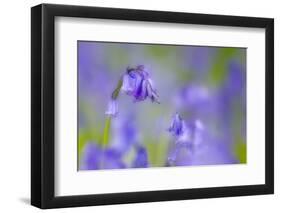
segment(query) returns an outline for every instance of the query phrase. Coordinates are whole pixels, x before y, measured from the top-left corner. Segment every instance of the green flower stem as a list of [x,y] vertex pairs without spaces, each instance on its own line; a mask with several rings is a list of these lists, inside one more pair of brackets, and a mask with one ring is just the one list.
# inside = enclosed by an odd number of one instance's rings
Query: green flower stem
[[111,116],[108,116],[105,121],[105,123],[103,135],[102,147],[106,147],[108,145],[109,141],[110,134],[111,120]]
[[[103,136],[102,147],[106,147],[108,145],[110,136],[111,119],[113,117],[109,116],[108,116],[105,121],[104,131]],[[122,82],[122,77],[118,82],[116,89],[114,90],[111,96],[111,97],[113,100],[117,100],[118,97],[122,86],[123,80]]]
[[116,100],[118,98],[123,82],[122,77],[118,82],[116,89],[113,91],[112,96],[111,96],[113,100]]
[[[102,144],[101,144],[103,152],[104,153],[106,147],[108,146],[110,137],[111,121],[112,116],[110,116],[106,117],[103,133]],[[118,98],[122,85],[123,82],[121,77],[121,79],[118,82],[116,89],[113,92],[111,96],[112,99],[115,100]],[[101,168],[103,168],[104,164],[104,154],[102,155],[101,164]]]

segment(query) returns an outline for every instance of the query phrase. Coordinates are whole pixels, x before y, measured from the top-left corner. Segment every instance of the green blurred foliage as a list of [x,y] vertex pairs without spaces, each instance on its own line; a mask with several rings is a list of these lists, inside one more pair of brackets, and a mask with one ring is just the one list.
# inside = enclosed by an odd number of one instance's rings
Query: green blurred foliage
[[219,87],[224,81],[228,73],[227,72],[228,69],[227,68],[229,60],[230,59],[234,56],[235,53],[237,53],[237,48],[219,48],[215,59],[214,60],[213,65],[210,70],[208,78],[209,84],[214,87]]
[[111,117],[107,117],[105,121],[105,124],[103,132],[103,136],[102,147],[106,147],[108,144],[110,140],[110,133],[111,121]]
[[246,143],[244,139],[240,137],[238,137],[235,142],[234,145],[233,149],[234,153],[234,154],[240,163],[247,163],[247,148]]
[[165,137],[161,136],[158,138],[147,138],[144,140],[144,144],[148,152],[149,162],[152,167],[160,167],[166,164],[166,158],[168,150],[169,141]]
[[89,129],[83,128],[83,129],[79,129],[78,144],[78,150],[79,162],[80,160],[81,155],[82,157],[83,150],[86,144],[90,142],[94,143],[98,143],[98,141],[101,141],[101,134],[99,130],[98,132],[96,128],[87,128]]

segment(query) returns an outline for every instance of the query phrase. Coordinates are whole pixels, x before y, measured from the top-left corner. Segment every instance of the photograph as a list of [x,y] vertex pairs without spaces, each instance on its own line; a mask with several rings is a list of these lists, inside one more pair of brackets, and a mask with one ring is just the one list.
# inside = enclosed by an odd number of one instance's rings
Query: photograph
[[51,4],[44,3],[31,7],[31,194],[31,205],[42,209],[134,203],[171,201],[272,194],[274,193],[274,18],[269,18],[240,14],[240,16],[208,12],[204,13],[124,8]]
[[246,118],[247,98],[246,94],[247,58],[247,48],[239,47],[181,45],[167,44],[127,43],[77,40],[78,107],[77,118],[78,122],[77,126],[78,130],[77,141],[78,150],[77,157],[78,171],[93,170],[188,166],[219,166],[227,164],[247,164],[247,137]]

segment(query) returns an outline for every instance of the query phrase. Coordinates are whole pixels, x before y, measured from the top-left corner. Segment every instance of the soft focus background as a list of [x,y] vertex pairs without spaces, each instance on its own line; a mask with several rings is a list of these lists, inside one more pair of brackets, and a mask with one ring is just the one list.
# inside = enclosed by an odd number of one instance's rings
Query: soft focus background
[[[112,118],[109,143],[104,159],[107,169],[142,167],[153,167],[172,166],[167,161],[177,151],[177,157],[174,166],[189,165],[206,165],[240,163],[246,163],[246,49],[242,48],[209,47],[199,46],[186,46],[143,44],[113,43],[82,41],[78,41],[78,50],[79,100],[79,110],[78,114],[79,122],[78,155],[79,170],[99,169],[99,162],[103,151],[100,146],[106,117],[105,113],[111,94],[128,66],[133,67],[140,65],[144,65],[149,74],[160,97],[160,105],[147,100],[135,103],[132,98],[122,92],[118,99],[119,110],[118,117]],[[175,140],[168,131],[174,113],[178,113],[187,124],[200,123],[200,131],[195,132],[197,138],[192,149],[184,147],[177,150]]]

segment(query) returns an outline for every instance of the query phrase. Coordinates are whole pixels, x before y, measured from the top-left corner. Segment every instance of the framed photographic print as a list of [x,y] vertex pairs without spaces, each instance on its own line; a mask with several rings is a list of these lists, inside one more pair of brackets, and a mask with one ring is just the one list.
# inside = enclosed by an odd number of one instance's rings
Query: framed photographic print
[[32,81],[31,200],[32,205],[42,208],[50,208],[129,203],[266,194],[271,194],[274,190],[274,154],[273,150],[274,126],[274,20],[269,18],[245,17],[107,8],[43,4],[31,8]]

